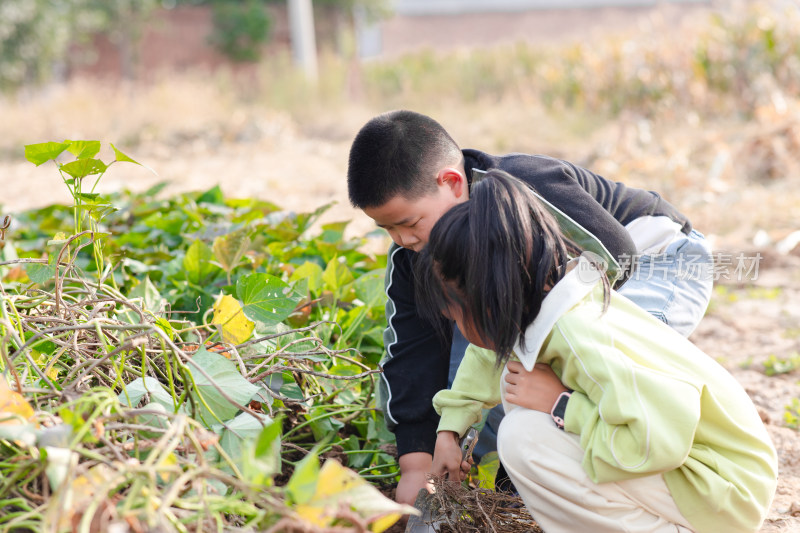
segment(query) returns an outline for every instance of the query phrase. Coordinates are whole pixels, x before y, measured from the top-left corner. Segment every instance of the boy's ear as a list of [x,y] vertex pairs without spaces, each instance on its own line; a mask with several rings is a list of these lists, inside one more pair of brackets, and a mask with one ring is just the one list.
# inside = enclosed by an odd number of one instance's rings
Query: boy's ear
[[448,186],[457,198],[468,195],[468,183],[465,175],[457,169],[452,167],[445,167],[438,172],[437,179],[437,185],[441,186],[443,185]]

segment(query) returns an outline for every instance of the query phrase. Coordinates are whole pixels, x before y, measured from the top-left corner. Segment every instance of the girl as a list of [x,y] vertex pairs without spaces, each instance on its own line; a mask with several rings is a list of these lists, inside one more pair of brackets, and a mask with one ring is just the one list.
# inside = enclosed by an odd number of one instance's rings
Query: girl
[[561,236],[555,222],[523,182],[494,169],[472,188],[470,201],[451,208],[435,226],[415,268],[420,313],[434,321],[442,313],[454,320],[471,343],[451,389],[437,393],[433,404],[441,416],[432,473],[461,477],[468,464],[462,461],[456,440],[481,417],[481,409],[502,402],[506,412],[497,437],[500,459],[532,515],[547,533],[623,531],[629,532],[694,531],[701,533],[757,532],[770,505],[776,487],[777,455],[753,404],[735,378],[686,339],[610,289],[603,273]]

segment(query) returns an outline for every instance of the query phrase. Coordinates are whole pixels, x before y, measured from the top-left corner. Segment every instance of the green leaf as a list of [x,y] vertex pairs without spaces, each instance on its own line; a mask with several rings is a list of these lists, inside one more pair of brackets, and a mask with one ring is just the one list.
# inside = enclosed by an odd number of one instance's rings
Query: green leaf
[[25,155],[26,159],[37,166],[38,166],[50,160],[54,160],[65,150],[70,146],[68,143],[47,142],[47,143],[25,145]]
[[311,500],[315,493],[320,470],[319,461],[317,454],[312,452],[306,455],[297,465],[292,476],[286,486],[287,492],[294,504],[302,504]]
[[106,199],[101,197],[99,193],[79,193],[74,196],[79,199],[84,203],[91,204],[98,204],[100,199],[102,201]]
[[385,427],[387,426],[383,423],[378,424],[372,417],[368,421],[367,440],[371,441],[390,442],[394,442],[394,434]]
[[496,451],[492,451],[487,453],[481,457],[480,463],[477,467],[478,473],[479,486],[484,489],[493,490],[495,489],[495,482],[497,473],[499,469],[499,457]]
[[340,421],[335,419],[330,416],[324,417],[326,410],[320,406],[311,411],[308,418],[317,420],[314,420],[309,424],[311,428],[315,440],[319,442],[342,429],[345,425]]
[[55,266],[50,264],[28,263],[24,267],[28,276],[32,282],[42,284],[54,278],[55,274]]
[[302,297],[296,294],[284,294],[290,288],[286,283],[276,277],[263,273],[254,273],[241,277],[237,282],[236,289],[237,297],[242,303],[244,312],[247,317],[268,327],[279,324],[291,314]]
[[110,144],[115,154],[116,161],[123,162],[130,162],[141,166],[145,166],[131,158],[116,148],[113,143]]
[[[271,423],[271,419],[266,416],[258,418],[249,413],[242,412],[233,419],[226,422],[220,438],[220,444],[227,454],[234,462],[241,471],[244,467],[243,458],[248,445],[255,448],[256,439],[259,437],[265,424]],[[278,464],[280,464],[280,460],[278,456]]]
[[281,386],[279,393],[284,396],[291,399],[301,402],[305,400],[305,396],[303,391],[297,383],[293,381],[288,381],[284,375],[284,382]]
[[137,407],[140,402],[148,393],[151,401],[163,406],[170,411],[174,410],[174,405],[172,397],[158,380],[152,377],[146,376],[143,378],[138,378],[129,384],[125,386],[123,392],[119,394],[118,399],[121,404],[127,405],[132,408]]
[[280,473],[282,465],[281,458],[282,417],[272,420],[268,420],[265,426],[261,428],[255,440],[244,443],[242,459],[242,473],[248,481],[256,485],[263,486],[271,486],[273,476]]
[[370,308],[384,305],[386,296],[385,289],[384,273],[381,271],[374,271],[363,275],[356,279],[354,284],[357,298],[363,302],[367,308]]
[[154,175],[158,175],[153,169],[131,158],[116,148],[112,142],[110,145],[114,151],[115,155],[115,161],[120,162],[129,162],[140,166],[148,170],[154,174]]
[[76,179],[81,179],[89,175],[102,174],[107,170],[107,165],[98,159],[87,158],[85,159],[80,159],[63,165],[59,168],[64,172]]
[[[273,420],[264,427],[262,429],[258,437],[254,451],[257,458],[266,458],[275,452],[276,443],[278,446],[278,463],[280,460],[280,439],[282,432],[282,418],[280,417]],[[280,465],[276,464],[279,472]]]
[[332,243],[340,243],[343,239],[344,230],[345,230],[350,221],[345,221],[341,222],[335,222],[322,225],[322,232],[319,239],[325,242]]
[[[50,341],[48,335],[43,337],[39,337],[30,347],[44,354],[53,355],[57,352],[58,346],[54,342]],[[37,334],[32,331],[25,331],[23,338],[25,343]]]
[[160,313],[164,312],[167,301],[159,292],[157,288],[152,282],[149,276],[146,276],[144,280],[134,287],[128,294],[128,299],[134,299],[141,298],[141,307],[154,313]]
[[212,274],[216,268],[211,262],[213,258],[213,254],[210,248],[206,244],[199,240],[195,240],[187,251],[183,261],[183,264],[188,280],[196,285],[203,285]]
[[323,270],[318,264],[308,261],[293,271],[289,281],[295,281],[304,279],[308,279],[308,290],[314,293],[318,293],[322,289],[323,283]]
[[[210,409],[222,421],[231,419],[238,413],[239,409],[223,396],[219,389],[240,405],[247,405],[252,397],[259,391],[259,387],[251,383],[241,375],[236,365],[222,355],[209,352],[202,346],[194,355],[191,360],[208,374],[208,379],[191,364],[189,366],[197,388]],[[198,399],[197,404],[200,410],[200,416],[208,425],[217,421],[214,417],[199,400],[196,390],[191,393]]]
[[167,319],[163,317],[157,317],[154,323],[157,327],[163,331],[170,340],[175,339],[175,333],[171,323]]
[[339,258],[335,256],[328,264],[323,274],[323,279],[326,285],[334,292],[335,292],[341,296],[342,290],[346,285],[354,280],[354,277],[346,264]]
[[197,199],[197,203],[205,203],[219,205],[224,205],[224,196],[221,188],[217,185],[200,195]]
[[98,141],[88,141],[84,140],[78,141],[74,141],[66,140],[65,143],[69,143],[68,149],[77,159],[94,158],[99,152],[102,144]]
[[144,411],[153,411],[145,413],[145,412],[137,414],[136,421],[138,424],[152,427],[162,431],[154,431],[140,430],[142,435],[146,438],[157,438],[163,435],[163,431],[169,428],[170,424],[170,419],[166,416],[167,412],[171,411],[172,407],[167,408],[162,403],[153,401],[140,408]]
[[219,236],[215,238],[212,245],[212,249],[217,262],[223,270],[229,273],[238,265],[242,258],[249,248],[252,242],[245,227],[223,236]]

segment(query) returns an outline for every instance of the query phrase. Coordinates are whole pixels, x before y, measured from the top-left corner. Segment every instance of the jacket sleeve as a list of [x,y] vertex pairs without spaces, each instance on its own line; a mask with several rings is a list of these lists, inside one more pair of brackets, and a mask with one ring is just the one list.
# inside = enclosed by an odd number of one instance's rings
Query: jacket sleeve
[[699,423],[702,385],[696,384],[681,376],[650,368],[637,363],[607,340],[608,332],[602,330],[602,319],[590,324],[582,319],[574,321],[560,320],[556,326],[553,341],[565,355],[561,378],[563,383],[574,390],[568,402],[564,418],[565,430],[580,435],[581,446],[584,451],[583,467],[593,481],[599,483],[622,480],[665,472],[679,467],[684,463],[693,444],[695,431]]
[[379,388],[379,400],[388,427],[395,435],[399,455],[415,452],[433,453],[439,417],[433,408],[432,399],[438,391],[447,387],[450,343],[449,339],[441,339],[433,325],[417,316],[415,301],[412,264],[414,253],[393,244],[390,250],[386,273],[386,292],[388,297],[386,307],[387,327],[384,333],[385,354],[381,363],[383,371]]
[[452,387],[441,391],[436,394],[433,401],[436,411],[442,416],[437,431],[453,431],[462,437],[469,427],[481,420],[482,416],[482,409],[492,407],[500,403],[500,378],[503,368],[495,365],[496,357],[493,351],[480,348],[470,344],[456,374]]

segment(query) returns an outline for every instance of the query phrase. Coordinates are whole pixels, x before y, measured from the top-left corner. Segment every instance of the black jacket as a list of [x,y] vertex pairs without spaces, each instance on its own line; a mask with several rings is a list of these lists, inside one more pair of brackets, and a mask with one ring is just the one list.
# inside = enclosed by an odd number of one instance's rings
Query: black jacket
[[[433,453],[439,418],[432,406],[432,397],[447,386],[450,347],[448,341],[442,342],[432,325],[418,317],[414,298],[413,261],[416,253],[393,244],[389,252],[386,274],[386,292],[388,297],[386,312],[388,326],[384,333],[385,354],[382,361],[383,373],[379,389],[380,401],[388,427],[395,433],[399,455],[414,452]],[[568,162],[545,156],[518,154],[494,156],[475,150],[464,150],[466,175],[471,184],[472,169],[487,170],[494,168],[503,170],[528,183],[544,198],[597,237],[614,257],[632,257],[636,252],[634,244],[624,225],[642,216],[666,216],[682,225],[683,231],[688,234],[691,229],[689,220],[654,192],[631,188],[617,182],[613,182]]]

